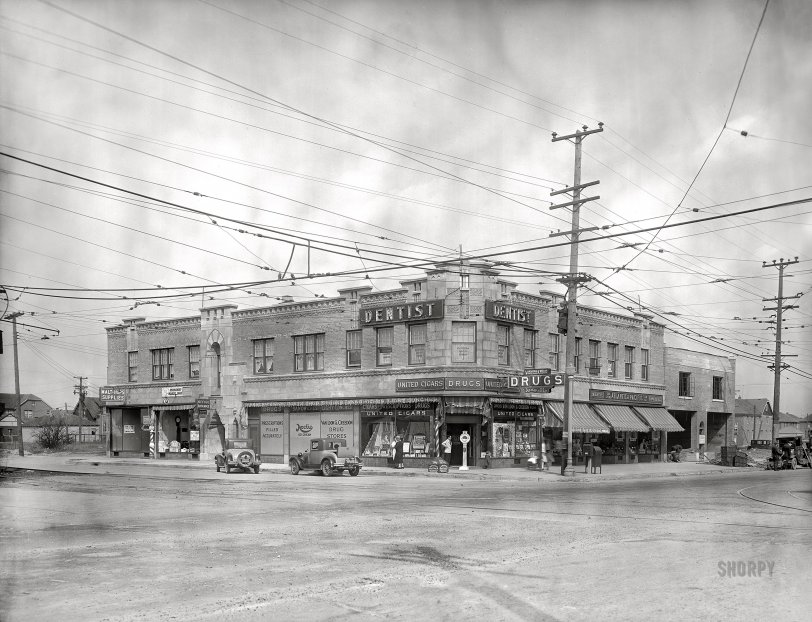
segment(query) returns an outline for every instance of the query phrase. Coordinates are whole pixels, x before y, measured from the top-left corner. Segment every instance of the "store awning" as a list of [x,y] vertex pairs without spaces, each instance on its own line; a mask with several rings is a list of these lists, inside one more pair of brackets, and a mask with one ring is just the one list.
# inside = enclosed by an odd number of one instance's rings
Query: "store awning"
[[592,404],[602,418],[606,420],[613,429],[617,432],[647,432],[649,429],[649,425],[638,417],[629,406],[600,404]]
[[[587,404],[582,402],[574,402],[570,426],[571,432],[597,434],[610,434],[609,428]],[[555,415],[563,420],[564,404],[561,402],[548,401],[544,403],[552,410]]]
[[666,409],[662,408],[633,406],[633,408],[653,430],[660,430],[668,432],[680,432],[685,430]]
[[186,411],[191,410],[195,408],[194,404],[170,404],[165,405],[157,406],[152,406],[152,411]]

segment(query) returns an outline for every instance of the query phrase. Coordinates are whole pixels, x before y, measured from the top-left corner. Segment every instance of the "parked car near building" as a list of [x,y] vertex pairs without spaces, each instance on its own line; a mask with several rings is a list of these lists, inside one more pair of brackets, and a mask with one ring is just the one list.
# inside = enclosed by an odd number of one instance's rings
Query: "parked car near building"
[[262,457],[254,452],[252,439],[228,439],[226,442],[226,447],[223,452],[215,456],[215,464],[218,473],[225,467],[226,473],[230,473],[233,467],[245,470],[252,470],[257,475],[259,471]]
[[296,475],[302,470],[316,470],[327,476],[336,473],[342,474],[346,470],[352,476],[358,476],[363,463],[357,455],[354,448],[348,448],[339,439],[325,438],[311,439],[309,448],[291,457],[289,463],[291,474]]

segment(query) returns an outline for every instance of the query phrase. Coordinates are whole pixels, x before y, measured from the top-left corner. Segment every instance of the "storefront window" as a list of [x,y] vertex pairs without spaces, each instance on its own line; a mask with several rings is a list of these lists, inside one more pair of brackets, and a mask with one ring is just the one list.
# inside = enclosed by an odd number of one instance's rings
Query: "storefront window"
[[538,449],[538,434],[539,428],[532,411],[501,411],[497,410],[494,414],[493,432],[490,452],[494,458],[511,458],[528,457]]
[[399,410],[362,412],[361,437],[362,455],[367,456],[380,456],[387,457],[393,454],[392,444],[396,436],[401,436],[404,442],[404,456],[409,457],[424,457],[428,456],[431,439],[430,411],[426,409],[405,410]]

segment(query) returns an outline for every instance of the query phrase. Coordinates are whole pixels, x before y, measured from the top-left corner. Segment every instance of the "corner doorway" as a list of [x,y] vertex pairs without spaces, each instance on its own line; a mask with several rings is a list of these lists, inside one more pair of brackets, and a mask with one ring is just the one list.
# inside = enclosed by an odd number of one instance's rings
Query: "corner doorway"
[[479,433],[477,429],[477,425],[476,418],[472,417],[470,421],[462,423],[458,422],[450,423],[446,423],[446,436],[451,438],[452,442],[452,447],[450,459],[450,466],[461,466],[463,463],[463,445],[460,439],[460,435],[466,430],[471,438],[467,446],[467,451],[468,457],[467,462],[468,466],[475,466],[479,450]]

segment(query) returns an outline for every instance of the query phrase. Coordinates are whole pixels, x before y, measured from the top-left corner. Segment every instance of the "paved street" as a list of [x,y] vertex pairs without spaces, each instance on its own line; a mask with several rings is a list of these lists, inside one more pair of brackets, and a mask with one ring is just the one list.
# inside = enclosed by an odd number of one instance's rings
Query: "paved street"
[[4,620],[283,620],[290,619],[417,620],[618,620],[658,618],[740,620],[764,615],[765,607],[784,619],[803,619],[809,612],[807,593],[812,573],[808,552],[812,546],[812,479],[808,470],[775,472],[733,471],[722,477],[689,476],[566,483],[534,477],[505,479],[350,476],[289,475],[281,472],[224,475],[208,469],[137,469],[138,475],[17,472],[3,478],[0,499],[2,506],[2,591]]

